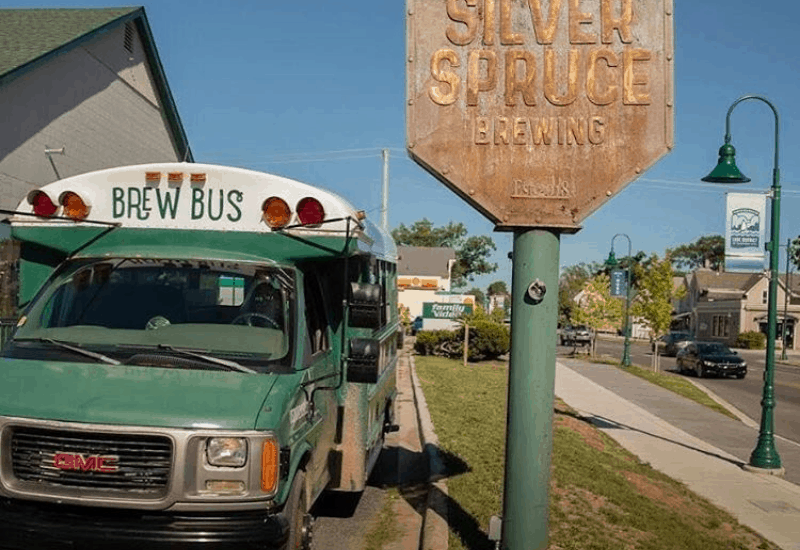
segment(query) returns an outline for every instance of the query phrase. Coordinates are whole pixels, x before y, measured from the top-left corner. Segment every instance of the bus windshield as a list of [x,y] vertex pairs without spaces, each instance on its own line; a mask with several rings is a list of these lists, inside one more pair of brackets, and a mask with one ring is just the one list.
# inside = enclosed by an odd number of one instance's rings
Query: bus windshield
[[268,266],[223,261],[125,258],[109,260],[76,260],[69,263],[39,294],[25,316],[21,318],[11,346],[12,354],[15,347],[29,347],[35,343],[60,343],[102,353],[124,363],[147,350],[196,352],[261,365],[279,363],[287,367],[291,360],[293,318],[295,295],[295,277],[292,270]]

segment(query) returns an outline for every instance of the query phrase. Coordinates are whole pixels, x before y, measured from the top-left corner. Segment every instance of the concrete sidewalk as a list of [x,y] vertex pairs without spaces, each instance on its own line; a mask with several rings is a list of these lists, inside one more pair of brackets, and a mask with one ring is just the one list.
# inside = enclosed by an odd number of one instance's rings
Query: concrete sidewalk
[[[661,472],[686,484],[689,489],[729,512],[741,522],[782,548],[789,550],[800,550],[800,486],[775,476],[751,473],[743,469],[756,442],[757,430],[613,367],[572,359],[559,359],[556,368],[556,395],[631,452]],[[778,451],[787,470],[800,469],[800,446],[784,441],[778,443]]]

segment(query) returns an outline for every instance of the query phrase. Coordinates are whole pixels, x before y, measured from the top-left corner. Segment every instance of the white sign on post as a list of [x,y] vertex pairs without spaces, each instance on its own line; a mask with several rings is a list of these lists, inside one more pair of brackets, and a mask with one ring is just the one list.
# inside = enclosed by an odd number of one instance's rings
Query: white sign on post
[[765,247],[766,223],[766,196],[762,193],[727,193],[726,202],[725,270],[731,272],[763,272],[766,254]]

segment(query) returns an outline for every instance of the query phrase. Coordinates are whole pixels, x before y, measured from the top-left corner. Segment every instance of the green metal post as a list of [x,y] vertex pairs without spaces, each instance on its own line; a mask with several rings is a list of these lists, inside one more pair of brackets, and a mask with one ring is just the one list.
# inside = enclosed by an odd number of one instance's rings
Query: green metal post
[[[779,180],[779,171],[777,160],[773,172],[771,220],[771,239],[769,245],[770,263],[768,297],[768,328],[765,373],[761,405],[762,412],[759,435],[757,444],[751,455],[749,464],[755,468],[768,469],[781,469],[781,461],[775,445],[774,434],[774,409],[776,404],[774,390],[775,346],[777,318],[777,292],[779,268],[780,211],[781,191]],[[777,154],[777,112],[776,114],[776,158]]]
[[621,364],[625,367],[630,367],[631,363],[630,356],[630,341],[631,333],[630,318],[629,314],[631,297],[631,278],[630,267],[632,255],[632,244],[629,236],[624,233],[617,233],[612,239],[612,250],[613,252],[614,241],[617,237],[621,236],[626,238],[628,243],[628,252],[627,263],[625,268],[626,276],[626,295],[624,341],[623,352]]
[[631,286],[630,265],[626,269],[626,295],[625,318],[625,331],[622,364],[623,367],[631,367],[630,348],[631,329],[630,316]]
[[775,345],[777,318],[777,296],[780,238],[780,205],[781,195],[779,161],[779,115],[775,106],[765,97],[757,95],[747,95],[739,98],[729,107],[726,117],[724,144],[720,149],[718,164],[710,174],[701,179],[706,182],[728,184],[746,183],[752,181],[741,173],[735,163],[735,149],[731,144],[730,119],[734,108],[743,101],[753,99],[761,101],[768,105],[774,114],[774,158],[773,179],[771,189],[771,238],[767,246],[770,256],[768,299],[768,328],[763,391],[761,404],[762,410],[758,442],[750,457],[748,468],[755,470],[773,470],[767,473],[781,473],[781,461],[775,446],[774,433],[774,409],[776,404],[774,391]]
[[787,334],[788,314],[789,292],[789,270],[790,262],[791,238],[787,239],[786,252],[786,263],[784,291],[785,298],[784,303],[784,311],[782,327],[782,345],[781,360],[788,360],[787,349]]
[[514,235],[512,274],[512,303],[511,348],[509,366],[502,549],[507,550],[545,550],[547,546],[550,469],[553,434],[552,426],[554,399],[560,237],[558,233],[539,229],[516,231]]

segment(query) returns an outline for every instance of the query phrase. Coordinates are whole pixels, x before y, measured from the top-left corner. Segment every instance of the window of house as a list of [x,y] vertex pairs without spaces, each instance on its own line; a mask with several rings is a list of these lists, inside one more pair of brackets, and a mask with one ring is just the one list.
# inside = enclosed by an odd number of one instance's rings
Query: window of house
[[725,337],[729,336],[730,328],[730,318],[726,315],[714,315],[712,321],[712,336],[719,337]]
[[763,291],[762,292],[762,304],[767,304],[768,300],[768,292],[769,291],[765,290]]

